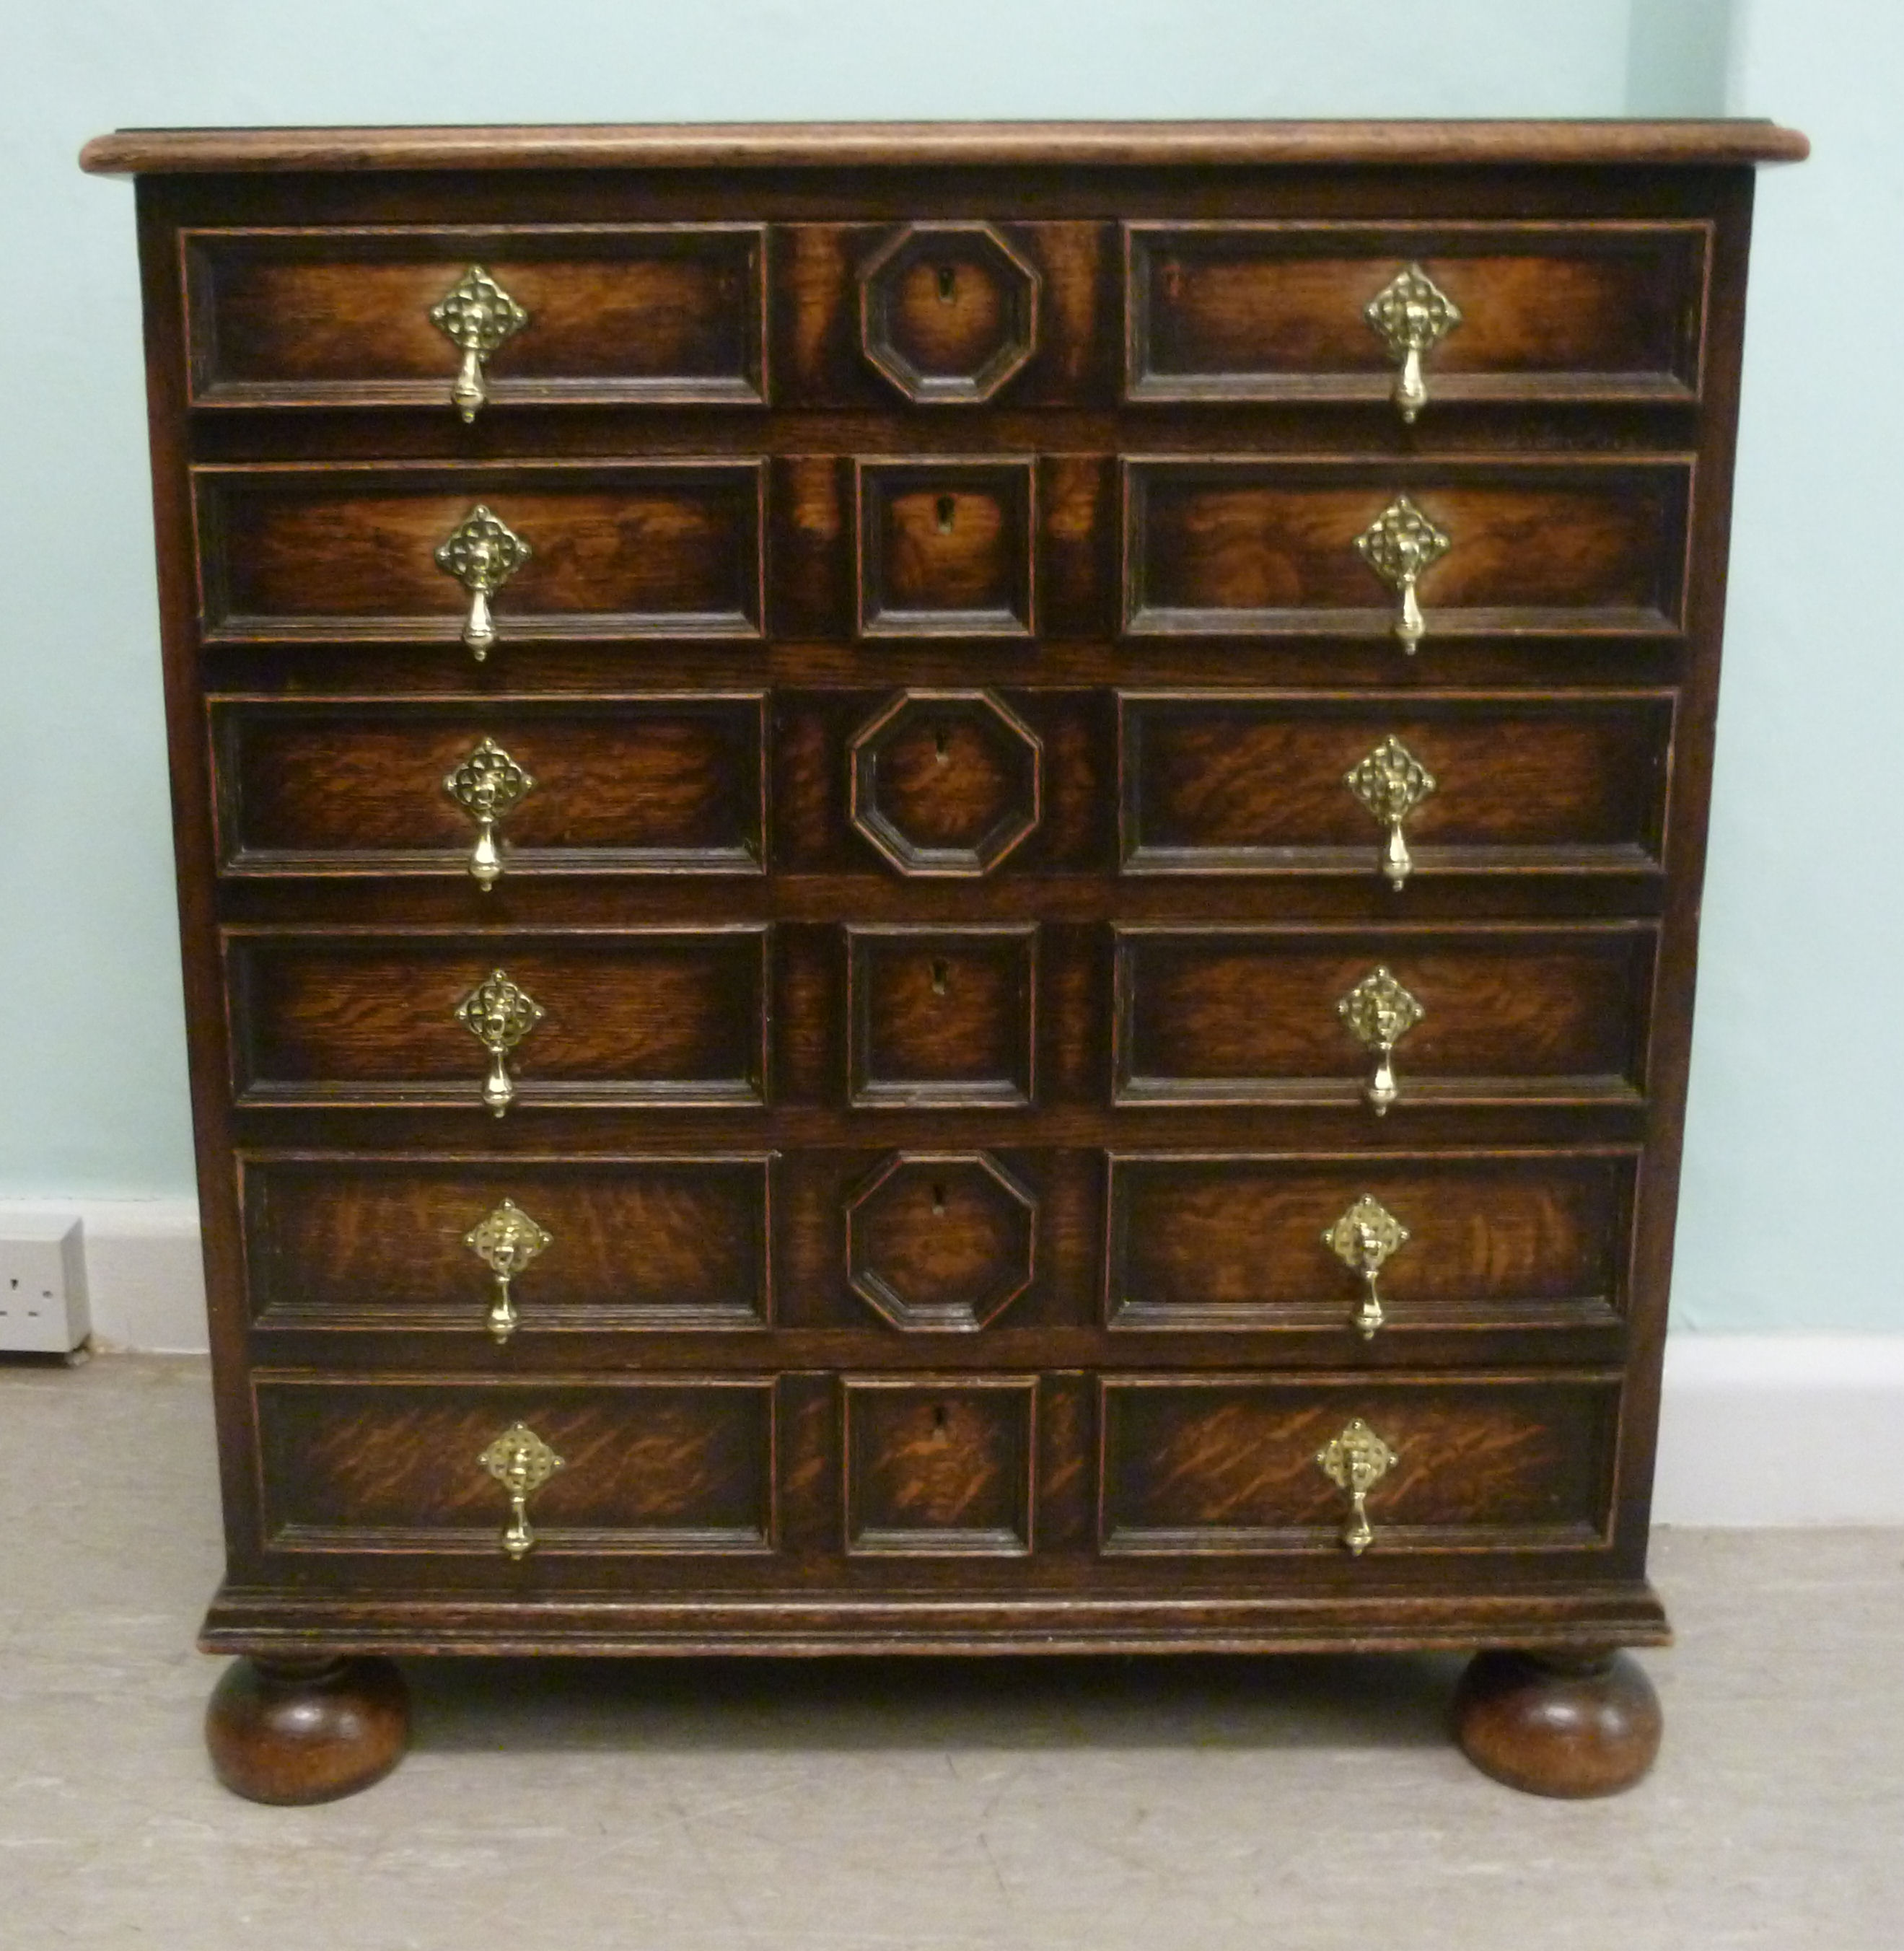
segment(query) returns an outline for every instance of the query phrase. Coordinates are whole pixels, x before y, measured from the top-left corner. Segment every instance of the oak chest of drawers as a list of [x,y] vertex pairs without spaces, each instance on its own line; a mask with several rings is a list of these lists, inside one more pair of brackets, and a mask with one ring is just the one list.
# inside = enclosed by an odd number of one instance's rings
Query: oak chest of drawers
[[88,167],[138,173],[172,767],[229,1564],[204,1644],[238,1654],[209,1723],[220,1772],[246,1793],[301,1800],[361,1784],[401,1748],[395,1653],[1475,1648],[1460,1731],[1484,1767],[1562,1793],[1621,1786],[1650,1757],[1657,1712],[1622,1647],[1665,1637],[1644,1561],[1714,721],[1752,166],[1804,147],[1768,124],[130,133],[94,145]]

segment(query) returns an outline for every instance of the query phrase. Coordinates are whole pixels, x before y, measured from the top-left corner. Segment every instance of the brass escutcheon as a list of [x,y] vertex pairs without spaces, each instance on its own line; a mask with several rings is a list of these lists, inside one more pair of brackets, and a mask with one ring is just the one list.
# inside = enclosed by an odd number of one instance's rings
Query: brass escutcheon
[[519,1319],[511,1291],[511,1283],[551,1244],[551,1235],[507,1197],[464,1236],[464,1244],[492,1271],[495,1291],[486,1315],[487,1329],[498,1344],[507,1341]]
[[1316,1453],[1316,1463],[1325,1475],[1350,1497],[1350,1511],[1341,1535],[1343,1545],[1353,1555],[1359,1556],[1373,1541],[1374,1534],[1366,1511],[1366,1496],[1397,1461],[1397,1453],[1362,1419],[1356,1417]]
[[1363,1340],[1372,1339],[1386,1319],[1378,1288],[1378,1277],[1386,1261],[1410,1238],[1408,1231],[1372,1194],[1360,1195],[1322,1235],[1324,1244],[1365,1283],[1365,1293],[1350,1316],[1350,1323]]
[[1381,866],[1392,888],[1399,893],[1413,866],[1403,832],[1404,822],[1419,804],[1436,791],[1437,780],[1398,738],[1391,735],[1344,775],[1344,784],[1374,818],[1388,829]]
[[512,1559],[520,1559],[532,1549],[537,1537],[527,1516],[527,1499],[557,1472],[565,1467],[564,1460],[526,1425],[519,1421],[488,1445],[478,1459],[479,1465],[501,1484],[510,1498],[510,1518],[501,1539],[504,1550]]
[[488,598],[506,583],[532,553],[529,545],[487,507],[477,504],[433,552],[437,567],[461,583],[470,598],[470,608],[460,637],[476,661],[483,661],[498,636]]
[[1405,423],[1412,423],[1428,398],[1422,368],[1423,357],[1462,321],[1462,313],[1453,301],[1433,283],[1419,263],[1410,263],[1366,305],[1363,316],[1398,367],[1391,397]]
[[451,401],[466,423],[471,423],[487,397],[484,370],[490,355],[529,323],[529,315],[480,264],[472,264],[447,295],[429,311],[430,320],[461,351],[460,365],[451,391]]
[[445,791],[476,822],[478,831],[469,863],[469,872],[482,891],[488,892],[503,872],[504,861],[495,829],[535,784],[535,779],[493,741],[485,736],[443,781]]
[[544,1019],[544,1010],[498,968],[457,1004],[455,1016],[490,1054],[490,1063],[482,1092],[482,1100],[498,1118],[505,1113],[516,1092],[507,1065],[508,1054]]
[[1382,1116],[1399,1095],[1391,1059],[1395,1045],[1420,1020],[1425,1013],[1422,1006],[1384,966],[1378,966],[1337,1001],[1338,1013],[1357,1039],[1376,1054],[1376,1064],[1363,1094],[1376,1115]]
[[1412,654],[1426,629],[1417,593],[1418,579],[1449,550],[1452,541],[1404,494],[1394,501],[1356,540],[1355,546],[1373,572],[1397,592],[1400,600],[1394,632],[1406,653]]

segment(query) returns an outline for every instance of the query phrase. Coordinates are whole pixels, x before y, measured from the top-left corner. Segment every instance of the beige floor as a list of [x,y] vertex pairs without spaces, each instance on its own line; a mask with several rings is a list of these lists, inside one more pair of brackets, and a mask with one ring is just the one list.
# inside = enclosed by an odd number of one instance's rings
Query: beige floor
[[105,1357],[77,1372],[0,1366],[0,1946],[420,1951],[1881,1951],[1904,1939],[1904,1534],[1662,1533],[1655,1568],[1681,1635],[1676,1650],[1647,1657],[1667,1708],[1668,1745],[1651,1780],[1615,1802],[1568,1806],[1514,1795],[1473,1773],[1441,1733],[1450,1662],[1432,1660],[963,1664],[414,1665],[417,1738],[405,1766],[372,1792],[323,1809],[268,1811],[229,1797],[208,1777],[197,1725],[214,1667],[190,1645],[219,1562],[206,1380],[195,1363]]

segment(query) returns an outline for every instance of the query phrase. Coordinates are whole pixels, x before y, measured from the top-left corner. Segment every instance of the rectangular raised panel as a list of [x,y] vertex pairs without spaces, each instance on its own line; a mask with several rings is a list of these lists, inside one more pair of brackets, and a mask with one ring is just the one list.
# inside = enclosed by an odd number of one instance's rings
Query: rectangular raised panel
[[1026,1555],[1032,1550],[1037,1393],[1036,1377],[844,1378],[844,1381],[845,1544],[850,1554]]
[[1367,1496],[1374,1542],[1356,1564],[1359,1575],[1378,1580],[1384,1557],[1414,1550],[1576,1548],[1603,1543],[1610,1519],[1612,1473],[1620,1396],[1618,1379],[1559,1375],[1402,1381],[1348,1377],[1303,1381],[1222,1381],[1186,1376],[1121,1378],[1102,1384],[1101,1544],[1106,1552],[1185,1554],[1309,1551],[1352,1562],[1339,1541],[1350,1500],[1319,1468],[1316,1453],[1353,1419],[1361,1419],[1394,1453],[1394,1463]]
[[763,872],[765,862],[765,698],[757,693],[663,695],[556,704],[517,697],[481,702],[416,704],[364,698],[323,702],[221,698],[210,706],[220,861],[226,873],[460,873],[466,870],[476,829],[443,783],[484,738],[493,739],[535,782],[502,826],[507,876],[554,873]]
[[1419,581],[1429,645],[1437,635],[1677,634],[1682,620],[1692,468],[1684,461],[1325,461],[1141,457],[1125,462],[1124,629],[1128,635],[1392,635],[1398,599],[1359,554],[1356,540],[1403,494],[1448,538],[1450,546]]
[[478,504],[486,506],[531,548],[530,556],[492,598],[500,644],[531,638],[757,638],[762,631],[763,465],[755,459],[690,460],[345,464],[198,467],[194,470],[203,632],[208,642],[346,641],[455,641],[470,605],[463,585],[437,565],[434,552]]
[[1434,778],[1436,789],[1408,816],[1405,833],[1417,873],[1660,871],[1673,723],[1671,693],[1575,693],[1525,701],[1508,695],[1131,691],[1119,694],[1121,852],[1125,872],[1143,873],[1378,873],[1386,831],[1345,785],[1345,775],[1387,738],[1395,737]]
[[1359,1098],[1374,1060],[1338,1015],[1337,1001],[1378,966],[1386,967],[1422,1007],[1422,1017],[1395,1047],[1402,1113],[1411,1102],[1637,1102],[1643,1085],[1643,1032],[1656,939],[1653,926],[1638,922],[1554,926],[1119,929],[1116,951],[1116,1094],[1120,1103],[1347,1103]]
[[1460,320],[1426,356],[1428,407],[1481,401],[1693,400],[1700,392],[1709,226],[1703,223],[1599,220],[1578,223],[1140,223],[1125,225],[1128,396],[1144,401],[1377,401],[1389,396],[1394,367],[1363,310],[1405,267],[1416,263],[1460,312]]
[[688,1378],[576,1383],[292,1377],[262,1372],[252,1381],[260,1437],[264,1535],[270,1550],[493,1553],[499,1566],[509,1565],[500,1540],[510,1514],[507,1494],[478,1460],[491,1441],[521,1421],[563,1459],[563,1465],[528,1500],[536,1555],[657,1551],[760,1552],[773,1548],[775,1484],[773,1383],[763,1378]]
[[1023,1106],[1034,1094],[1037,931],[1035,926],[953,930],[909,927],[847,929],[850,1094],[853,1103],[871,1106]]
[[225,954],[233,1006],[235,1085],[240,1103],[321,1105],[422,1103],[464,1107],[479,1114],[486,1054],[455,1013],[467,995],[499,968],[545,1012],[512,1056],[518,1105],[742,1106],[763,1103],[766,929],[763,924],[705,929],[471,935],[304,929],[227,930]]
[[1120,1155],[1110,1160],[1107,1319],[1113,1328],[1263,1331],[1344,1325],[1362,1297],[1363,1283],[1331,1250],[1324,1236],[1360,1197],[1377,1199],[1409,1235],[1380,1270],[1384,1338],[1413,1327],[1604,1324],[1622,1312],[1637,1156],[1623,1153],[1436,1156],[1387,1154],[1334,1157],[1239,1153]]
[[1036,492],[1032,460],[908,460],[858,461],[855,464],[858,520],[858,628],[862,636],[1031,637],[1035,629]]
[[573,226],[403,226],[187,230],[181,234],[186,292],[188,354],[193,404],[217,406],[442,405],[447,412],[460,354],[429,315],[471,265],[479,264],[528,314],[528,323],[489,355],[485,378],[490,407],[589,403],[764,403],[764,228],[757,224]]
[[493,1288],[488,1271],[466,1244],[466,1235],[507,1200],[549,1235],[549,1244],[513,1284],[522,1338],[547,1331],[756,1328],[770,1322],[769,1162],[765,1157],[567,1159],[362,1155],[245,1157],[239,1164],[253,1314],[261,1327],[453,1329],[482,1337]]

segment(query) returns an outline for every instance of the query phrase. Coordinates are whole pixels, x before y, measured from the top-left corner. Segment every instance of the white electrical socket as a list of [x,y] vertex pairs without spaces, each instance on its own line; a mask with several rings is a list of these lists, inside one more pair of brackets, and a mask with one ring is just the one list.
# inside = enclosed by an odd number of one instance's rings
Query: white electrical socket
[[11,1218],[0,1240],[0,1352],[70,1353],[86,1341],[91,1330],[86,1285],[83,1225],[77,1217],[55,1216],[44,1219]]

